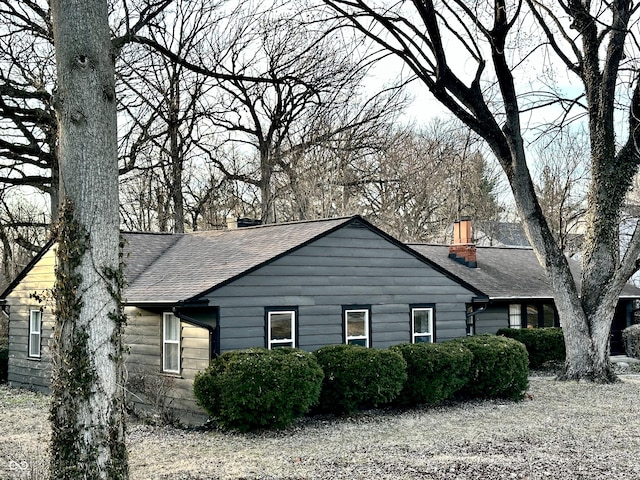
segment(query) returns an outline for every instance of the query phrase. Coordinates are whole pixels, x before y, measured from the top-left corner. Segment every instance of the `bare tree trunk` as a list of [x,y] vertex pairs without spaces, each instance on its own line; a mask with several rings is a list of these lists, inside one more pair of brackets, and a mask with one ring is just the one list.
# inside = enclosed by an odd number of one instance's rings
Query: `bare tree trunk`
[[59,222],[55,294],[56,304],[56,323],[52,348],[53,361],[51,423],[51,479],[128,479],[127,453],[124,438],[123,365],[122,330],[124,322],[120,304],[121,271],[119,263],[118,174],[115,89],[114,84],[114,53],[111,46],[106,0],[51,0],[58,80],[56,106],[59,130],[60,196],[63,205]]
[[261,145],[260,154],[260,176],[259,183],[261,199],[261,219],[263,224],[272,224],[276,222],[275,207],[275,198],[272,187],[273,167],[273,162],[272,157],[269,151],[269,146]]
[[168,127],[169,133],[170,152],[169,152],[171,164],[170,167],[171,172],[170,185],[170,195],[173,202],[173,233],[184,233],[184,198],[182,190],[182,182],[184,159],[179,143],[179,108],[180,102],[178,81],[176,79],[172,86],[172,95],[170,99],[169,114],[169,123]]

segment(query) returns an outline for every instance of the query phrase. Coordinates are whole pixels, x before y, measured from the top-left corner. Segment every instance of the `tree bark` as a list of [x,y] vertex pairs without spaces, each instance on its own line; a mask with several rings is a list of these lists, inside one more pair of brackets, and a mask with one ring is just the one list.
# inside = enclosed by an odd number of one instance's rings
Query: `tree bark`
[[[626,193],[640,165],[640,79],[634,66],[637,56],[631,36],[638,21],[638,6],[630,0],[601,3],[594,9],[590,2],[575,0],[560,2],[537,0],[514,2],[491,0],[478,9],[463,0],[412,0],[415,16],[404,16],[405,10],[380,8],[367,0],[323,0],[327,5],[344,17],[361,33],[402,59],[431,92],[437,100],[485,140],[500,163],[509,181],[526,234],[549,278],[563,329],[567,348],[567,360],[561,379],[583,379],[599,382],[616,381],[609,362],[609,334],[620,292],[631,274],[638,270],[637,262],[640,257],[640,230],[636,229],[624,259],[619,258],[618,224]],[[581,282],[577,283],[571,274],[567,260],[555,239],[542,212],[526,162],[518,92],[514,77],[528,56],[546,46],[558,61],[582,82],[591,143],[591,180],[588,196],[587,223]],[[525,4],[544,34],[542,42],[526,50],[520,59],[516,58],[518,37],[513,32],[526,24]],[[615,112],[623,98],[631,98],[626,140],[616,141]],[[568,112],[581,103],[574,98],[562,98],[551,88],[543,94],[535,92],[542,99],[529,109],[548,106],[545,94],[567,107],[566,122],[570,116]],[[465,70],[475,63],[475,70],[468,76],[460,70],[458,60],[450,52],[466,50]],[[485,52],[491,52],[491,62],[484,58]],[[625,53],[625,41],[630,44]]]
[[56,105],[59,134],[60,197],[63,205],[59,218],[56,280],[54,295],[56,302],[56,321],[52,348],[51,469],[51,479],[128,479],[127,453],[125,446],[122,331],[124,323],[120,302],[121,274],[119,255],[118,180],[114,56],[111,45],[106,0],[52,0],[51,6],[56,55],[58,86]]

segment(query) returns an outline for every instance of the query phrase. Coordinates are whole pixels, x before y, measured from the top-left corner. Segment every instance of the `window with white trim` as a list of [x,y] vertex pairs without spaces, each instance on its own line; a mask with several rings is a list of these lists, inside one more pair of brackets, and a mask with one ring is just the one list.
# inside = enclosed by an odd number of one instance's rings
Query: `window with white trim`
[[433,343],[434,339],[433,336],[433,307],[413,307],[411,310],[412,343]]
[[520,329],[522,325],[521,306],[520,304],[509,304],[509,314],[508,312],[509,319],[509,328]]
[[165,312],[163,315],[163,371],[170,373],[180,373],[181,355],[181,328],[180,319],[171,313]]
[[345,343],[363,346],[368,348],[370,345],[369,332],[370,310],[366,308],[361,309],[344,309],[344,321]]
[[28,356],[32,358],[41,358],[41,347],[42,325],[42,310],[30,310],[29,321],[29,335]]
[[295,310],[287,310],[283,311],[267,311],[267,345],[268,349],[284,347],[295,347],[296,314]]

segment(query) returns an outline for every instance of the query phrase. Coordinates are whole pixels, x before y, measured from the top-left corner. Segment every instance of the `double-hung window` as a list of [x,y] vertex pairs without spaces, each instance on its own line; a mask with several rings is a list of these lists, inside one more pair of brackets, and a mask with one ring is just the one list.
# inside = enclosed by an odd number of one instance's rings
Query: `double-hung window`
[[370,340],[369,336],[370,330],[370,310],[367,308],[355,308],[351,309],[344,309],[344,325],[345,343],[358,345],[366,347],[370,347]]
[[42,310],[30,310],[29,323],[29,335],[28,356],[32,358],[41,358],[41,347],[42,325]]
[[267,318],[267,348],[271,349],[283,347],[295,347],[296,329],[296,311],[293,309],[289,310],[269,310],[266,312]]
[[434,311],[434,307],[411,307],[411,321],[412,343],[433,343],[434,339],[434,331],[433,327]]
[[509,311],[508,315],[509,319],[509,328],[520,329],[522,325],[521,304],[509,304]]
[[181,346],[180,342],[181,338],[181,327],[179,318],[171,313],[163,313],[163,372],[180,374],[181,354]]

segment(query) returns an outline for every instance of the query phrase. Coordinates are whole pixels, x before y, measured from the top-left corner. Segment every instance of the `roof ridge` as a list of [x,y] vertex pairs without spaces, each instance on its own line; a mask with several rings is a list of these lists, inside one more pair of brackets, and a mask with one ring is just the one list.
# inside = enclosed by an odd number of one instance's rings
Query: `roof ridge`
[[[514,246],[506,245],[486,246],[488,245],[476,245],[476,249],[482,249],[505,250],[521,250],[532,251],[533,247],[529,246],[515,245]],[[447,247],[451,244],[445,244],[425,242],[407,242],[406,244],[410,246],[413,245],[422,246],[443,247]]]
[[178,236],[183,234],[171,232],[165,232],[143,231],[127,231],[121,230],[121,234],[134,235],[148,235],[169,236],[174,236],[172,235]]
[[205,234],[215,232],[224,233],[260,229],[271,228],[275,228],[283,226],[287,226],[318,223],[337,221],[346,221],[361,217],[358,215],[351,215],[349,216],[335,217],[303,220],[299,220],[284,222],[256,225],[231,229],[209,230],[190,232],[185,233],[185,235],[192,235]]

